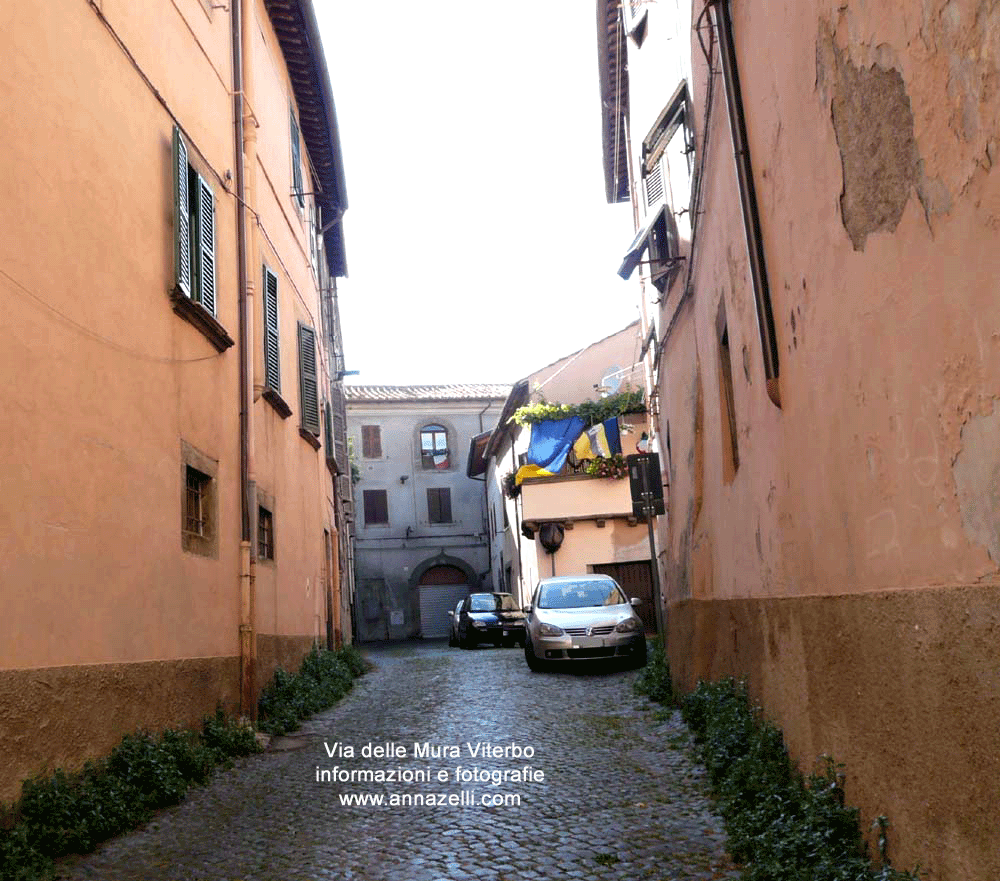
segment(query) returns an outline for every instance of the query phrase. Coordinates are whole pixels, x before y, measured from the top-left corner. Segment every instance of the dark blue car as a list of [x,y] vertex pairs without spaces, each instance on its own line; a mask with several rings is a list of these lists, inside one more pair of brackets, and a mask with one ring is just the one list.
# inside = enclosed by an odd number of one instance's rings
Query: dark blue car
[[456,627],[458,643],[464,648],[474,648],[478,643],[490,642],[497,646],[519,644],[523,646],[525,637],[525,615],[517,605],[512,595],[505,593],[472,593],[458,611],[449,614],[457,615]]

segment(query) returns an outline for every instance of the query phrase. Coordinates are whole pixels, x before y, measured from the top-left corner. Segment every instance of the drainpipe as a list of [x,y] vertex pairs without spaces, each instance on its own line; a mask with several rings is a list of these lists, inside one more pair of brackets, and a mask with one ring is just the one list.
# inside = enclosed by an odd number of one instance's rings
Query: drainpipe
[[772,402],[780,408],[779,359],[754,180],[747,138],[746,125],[733,34],[730,6],[731,0],[714,0],[713,12],[719,37],[722,70],[725,83],[731,133],[733,141],[743,220],[755,300],[757,320],[765,371],[767,393]]
[[250,29],[244,18],[241,0],[231,0],[231,33],[233,64],[233,92],[237,229],[237,259],[239,326],[238,330],[240,417],[240,487],[241,509],[239,641],[240,651],[240,714],[251,719],[256,719],[253,620],[255,567],[251,529],[252,506],[255,495],[252,467],[252,336],[251,275],[248,271],[247,168],[256,136],[253,125],[245,127],[244,120],[250,106],[247,94],[246,60],[249,56]]

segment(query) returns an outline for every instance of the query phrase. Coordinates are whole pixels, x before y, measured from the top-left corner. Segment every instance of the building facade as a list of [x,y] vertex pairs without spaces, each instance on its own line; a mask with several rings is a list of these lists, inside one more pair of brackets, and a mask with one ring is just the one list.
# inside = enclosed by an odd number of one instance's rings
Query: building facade
[[824,752],[847,764],[847,798],[862,809],[863,829],[879,814],[889,816],[892,860],[934,878],[993,879],[1000,871],[993,831],[1000,821],[1000,663],[1000,562],[997,429],[1000,343],[993,299],[1000,252],[995,248],[1000,182],[995,168],[1000,121],[996,90],[1000,11],[991,4],[937,0],[882,6],[854,2],[641,4],[596,3],[607,199],[634,204],[637,239],[624,245],[620,275],[631,278],[644,309],[644,335],[668,511],[658,524],[660,566],[666,591],[670,663],[680,687],[729,675],[744,676],[804,770]]
[[466,457],[472,440],[495,422],[510,387],[500,385],[404,386],[350,386],[345,386],[349,435],[352,441],[356,470],[356,590],[355,619],[359,641],[447,637],[449,624],[447,611],[471,591],[492,589],[486,512],[482,481],[470,479],[466,472]]
[[0,736],[6,744],[0,798],[15,798],[21,778],[106,753],[127,731],[196,723],[218,706],[252,717],[258,691],[278,666],[293,667],[313,644],[332,645],[351,636],[349,582],[341,578],[347,485],[333,478],[347,467],[343,407],[335,393],[342,374],[335,289],[346,268],[340,218],[348,204],[333,99],[310,0],[154,0],[141,4],[70,2],[33,7],[5,3],[0,18],[3,172],[0,176],[0,291],[3,298],[0,458],[7,466],[0,512],[0,583],[4,637],[0,642]]
[[[521,407],[542,401],[572,405],[609,396],[629,388],[643,389],[643,367],[639,355],[642,339],[638,321],[622,330],[540,369],[514,384],[481,455],[478,468],[485,474],[493,581],[513,593],[521,605],[527,604],[540,577],[597,572],[612,575],[630,594],[644,600],[639,610],[651,631],[656,627],[651,583],[648,527],[634,515],[628,478],[599,478],[566,464],[555,476],[527,478],[512,491],[512,478],[526,461],[533,426],[516,424],[511,418]],[[623,454],[635,453],[648,424],[645,412],[622,416],[618,442]]]

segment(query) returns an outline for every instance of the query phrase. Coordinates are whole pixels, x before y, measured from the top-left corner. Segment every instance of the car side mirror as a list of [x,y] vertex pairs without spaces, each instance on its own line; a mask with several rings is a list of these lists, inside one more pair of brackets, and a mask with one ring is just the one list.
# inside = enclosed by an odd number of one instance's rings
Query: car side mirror
[[634,607],[639,606],[642,602],[641,598],[635,597],[630,598],[630,604]]
[[449,610],[447,613],[450,618],[454,618],[454,614],[455,614],[453,610]]
[[522,607],[522,611],[526,614],[530,614],[532,610],[532,604],[528,604]]

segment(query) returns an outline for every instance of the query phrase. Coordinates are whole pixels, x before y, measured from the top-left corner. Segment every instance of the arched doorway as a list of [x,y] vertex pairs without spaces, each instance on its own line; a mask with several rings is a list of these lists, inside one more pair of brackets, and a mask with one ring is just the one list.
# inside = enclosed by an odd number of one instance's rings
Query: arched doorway
[[448,611],[453,610],[459,601],[470,592],[470,583],[468,573],[458,566],[447,563],[436,562],[427,567],[419,576],[417,584],[419,595],[421,634],[424,638],[445,638],[449,635],[450,621]]

